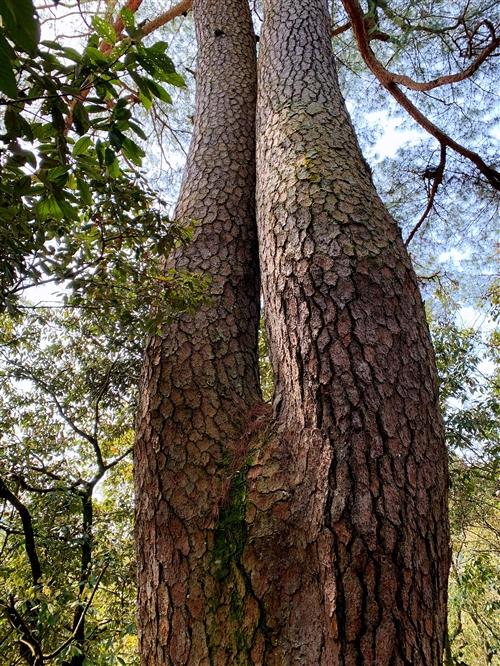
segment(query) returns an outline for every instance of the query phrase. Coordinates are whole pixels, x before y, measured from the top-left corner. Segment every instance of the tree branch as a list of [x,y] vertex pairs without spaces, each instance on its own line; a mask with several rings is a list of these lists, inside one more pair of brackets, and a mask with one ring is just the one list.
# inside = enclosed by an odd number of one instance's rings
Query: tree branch
[[24,535],[24,543],[25,549],[30,565],[33,583],[37,586],[42,576],[42,570],[36,547],[33,525],[31,515],[27,508],[21,501],[7,486],[0,476],[0,496],[11,504],[18,513],[21,519]]
[[429,214],[433,206],[438,188],[442,181],[446,162],[446,145],[442,143],[440,147],[440,161],[433,177],[433,183],[428,198],[428,202],[425,210],[405,241],[405,246],[407,247],[414,237],[417,232],[420,228]]
[[339,35],[345,32],[351,28],[351,22],[349,21],[336,27],[332,27],[332,31],[331,33],[332,37],[338,36]]
[[130,447],[123,453],[113,460],[106,464],[106,471],[113,468],[114,467],[120,462],[133,452],[133,447]]
[[41,645],[38,639],[34,636],[32,631],[22,616],[15,607],[15,601],[13,596],[11,595],[8,603],[1,601],[0,605],[4,607],[7,616],[12,626],[20,635],[19,641],[20,645],[21,658],[24,658],[30,664],[43,663],[43,658]]
[[496,190],[500,190],[500,173],[492,167],[486,164],[479,154],[462,146],[434,124],[415,106],[396,84],[392,83],[384,86],[399,103],[409,114],[412,118],[441,143],[468,159],[476,165],[479,170]]
[[413,103],[397,85],[399,75],[395,75],[385,69],[375,56],[370,46],[364,19],[358,0],[342,0],[345,9],[351,19],[352,29],[361,54],[365,63],[383,86],[389,92],[417,123],[438,140],[440,144],[448,147],[473,162],[494,188],[500,191],[500,173],[485,163],[481,156],[473,151],[466,148],[454,140],[428,119]]
[[154,19],[146,23],[142,28],[142,34],[145,36],[174,19],[189,12],[192,7],[192,0],[182,0],[178,4],[164,12]]
[[415,91],[424,92],[446,85],[462,81],[474,74],[485,60],[500,46],[500,39],[493,34],[491,42],[483,49],[472,63],[465,69],[454,74],[444,75],[426,82],[419,82],[406,75],[388,71],[375,55],[370,45],[370,36],[367,31],[365,19],[358,0],[343,0],[343,4],[350,18],[353,31],[358,47],[365,62],[382,83],[397,83]]
[[69,638],[65,641],[55,650],[49,654],[43,655],[43,659],[48,661],[53,659],[56,657],[74,641],[77,635],[80,625],[83,621],[91,605],[98,588],[103,576],[109,565],[105,565],[101,571],[96,581],[95,585],[85,606],[77,624]]

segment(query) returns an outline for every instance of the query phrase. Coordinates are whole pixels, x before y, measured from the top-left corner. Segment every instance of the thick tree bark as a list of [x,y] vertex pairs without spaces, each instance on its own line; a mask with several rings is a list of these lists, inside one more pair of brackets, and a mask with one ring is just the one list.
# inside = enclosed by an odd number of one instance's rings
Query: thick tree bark
[[170,266],[210,275],[209,302],[198,311],[181,317],[148,344],[142,383],[135,460],[137,504],[136,529],[138,568],[140,648],[143,665],[190,664],[231,663],[238,651],[235,635],[226,636],[226,647],[219,636],[229,611],[219,581],[227,577],[227,552],[238,546],[227,543],[220,524],[232,522],[224,508],[233,492],[229,480],[246,461],[244,431],[253,405],[259,402],[257,339],[259,315],[259,290],[254,205],[255,179],[255,115],[256,81],[255,40],[247,0],[194,0],[193,9],[199,48],[197,71],[197,97],[194,133],[175,217],[197,223],[194,238],[187,249],[179,249],[170,260]]
[[253,663],[275,664],[374,665],[437,665],[442,662],[446,617],[446,594],[448,565],[447,462],[437,396],[435,365],[423,308],[414,273],[397,227],[377,196],[339,91],[332,53],[326,0],[265,0],[265,18],[259,57],[259,94],[257,116],[257,196],[260,260],[269,345],[276,378],[275,424],[252,466],[247,507],[250,536],[242,558],[265,617],[262,656]]
[[211,274],[211,301],[196,314],[183,316],[147,346],[136,452],[137,524],[140,644],[143,665],[355,666],[440,665],[445,627],[448,550],[446,455],[438,406],[433,355],[416,280],[398,228],[378,198],[339,91],[331,49],[326,0],[266,0],[259,69],[257,198],[260,258],[269,342],[277,382],[273,416],[261,405],[257,377],[256,338],[259,300],[253,213],[254,41],[246,0],[194,0],[194,14],[200,48],[195,132],[177,212],[180,218],[199,220],[194,241],[171,259],[174,266]]

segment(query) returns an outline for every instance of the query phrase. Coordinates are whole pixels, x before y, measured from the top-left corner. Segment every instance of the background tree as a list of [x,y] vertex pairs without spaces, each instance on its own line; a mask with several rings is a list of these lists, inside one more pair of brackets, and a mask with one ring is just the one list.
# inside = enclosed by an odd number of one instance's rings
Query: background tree
[[498,611],[500,600],[498,585],[499,576],[498,469],[499,465],[498,372],[498,344],[496,333],[482,334],[472,328],[459,328],[450,316],[448,303],[444,313],[431,323],[441,381],[441,398],[450,457],[451,487],[450,510],[453,553],[450,573],[449,642],[446,658],[447,666],[466,664],[494,664],[498,658],[500,630],[498,622]]
[[0,372],[2,387],[0,406],[2,460],[0,465],[1,541],[0,653],[3,664],[55,664],[122,664],[135,662],[134,612],[135,606],[134,564],[132,554],[131,448],[136,397],[136,377],[141,355],[141,340],[106,338],[96,323],[72,313],[53,314],[49,312],[31,315],[18,324],[3,315],[0,348]]

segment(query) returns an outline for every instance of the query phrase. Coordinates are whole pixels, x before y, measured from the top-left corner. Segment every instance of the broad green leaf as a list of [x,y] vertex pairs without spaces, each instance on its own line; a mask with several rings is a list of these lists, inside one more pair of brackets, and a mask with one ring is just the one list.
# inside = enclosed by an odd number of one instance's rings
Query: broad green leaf
[[85,107],[82,103],[78,101],[75,105],[73,111],[73,124],[77,132],[80,136],[85,134],[88,130],[90,126],[89,116]]
[[120,11],[120,15],[124,25],[127,29],[131,28],[131,29],[135,28],[135,17],[133,12],[127,7],[123,7]]
[[184,88],[186,87],[186,83],[183,77],[177,72],[169,72],[165,73],[162,79],[165,82],[175,86]]
[[122,132],[115,128],[110,131],[108,136],[110,143],[115,149],[119,151],[122,146],[124,136]]
[[122,173],[118,160],[116,158],[110,163],[112,164],[107,165],[107,169],[108,175],[112,178],[119,178]]
[[62,188],[66,183],[68,179],[68,167],[58,166],[48,171],[46,177],[46,181],[53,183],[58,187]]
[[76,180],[79,193],[84,204],[91,206],[93,200],[90,188],[86,181],[81,178],[77,178]]
[[146,84],[147,82],[148,87],[155,96],[164,102],[170,104],[172,103],[172,99],[170,95],[164,88],[154,81],[150,79],[146,79]]
[[19,111],[15,106],[8,105],[5,111],[4,118],[5,129],[7,129],[6,136],[11,139],[18,139],[20,132]]
[[92,144],[92,139],[88,136],[83,136],[77,140],[72,150],[72,154],[75,156],[81,155],[87,152],[89,148]]
[[100,66],[108,66],[110,62],[107,56],[98,49],[92,46],[88,46],[85,50],[85,54],[87,55],[91,62]]
[[93,27],[101,38],[110,45],[114,45],[117,39],[116,31],[112,25],[108,22],[102,18],[98,16],[94,16],[92,23]]
[[81,62],[82,58],[82,54],[75,49],[70,47],[63,47],[62,51],[65,57],[77,63]]
[[3,35],[0,32],[0,91],[7,95],[11,99],[18,97],[18,90],[16,80],[12,66],[11,57],[12,50]]
[[175,72],[175,67],[172,60],[161,50],[150,48],[146,48],[139,45],[137,49],[137,53],[136,58],[139,63],[150,75],[159,77],[162,81],[165,74]]
[[147,136],[143,130],[136,122],[130,120],[129,125],[130,129],[134,132],[142,139],[145,141],[147,140]]
[[133,162],[136,166],[141,166],[142,162],[142,159],[145,155],[144,151],[140,148],[137,144],[127,137],[123,137],[122,150],[125,156]]
[[38,202],[35,207],[35,212],[37,219],[43,222],[49,219],[62,220],[63,216],[63,212],[60,206],[56,200],[51,194]]
[[31,0],[0,0],[0,14],[2,18],[3,26],[7,34],[18,47],[28,53],[34,54],[40,38],[40,28],[38,20],[35,15],[34,7]]

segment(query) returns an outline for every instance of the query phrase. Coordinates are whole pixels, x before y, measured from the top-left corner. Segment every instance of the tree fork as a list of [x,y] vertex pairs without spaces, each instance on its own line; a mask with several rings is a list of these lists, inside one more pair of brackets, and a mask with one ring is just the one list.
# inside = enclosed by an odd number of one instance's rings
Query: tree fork
[[448,547],[446,454],[438,406],[434,360],[417,283],[398,228],[378,198],[339,91],[331,48],[326,0],[267,0],[259,64],[257,204],[261,269],[270,352],[277,382],[272,416],[261,406],[256,374],[256,342],[258,294],[253,217],[253,125],[255,45],[246,2],[200,0],[193,5],[199,44],[197,107],[194,136],[176,215],[198,221],[194,241],[170,260],[173,266],[211,274],[211,299],[200,312],[184,316],[148,345],[138,423],[136,466],[140,646],[143,664],[247,664],[271,666],[301,664],[329,666],[414,664],[436,666],[441,663],[445,632]]

